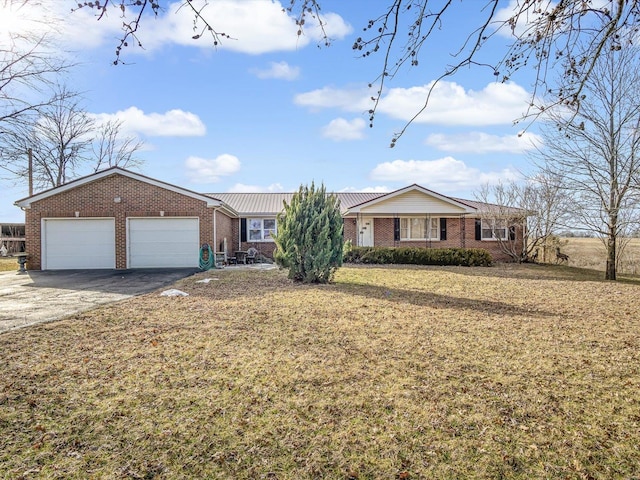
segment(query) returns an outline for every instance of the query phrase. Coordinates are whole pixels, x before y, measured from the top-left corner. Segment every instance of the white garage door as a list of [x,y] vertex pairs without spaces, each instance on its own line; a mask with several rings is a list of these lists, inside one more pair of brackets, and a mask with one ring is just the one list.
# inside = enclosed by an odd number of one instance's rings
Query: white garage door
[[111,218],[74,218],[72,219],[43,219],[42,226],[42,270],[68,269],[115,269],[115,220]]
[[128,218],[128,268],[186,267],[197,267],[199,263],[199,225],[198,218]]

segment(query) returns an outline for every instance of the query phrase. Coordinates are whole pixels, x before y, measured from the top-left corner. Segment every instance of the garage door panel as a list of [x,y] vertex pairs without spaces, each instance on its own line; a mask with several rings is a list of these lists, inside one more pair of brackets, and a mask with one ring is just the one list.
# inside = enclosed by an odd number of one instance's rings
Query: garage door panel
[[115,219],[109,219],[44,219],[43,224],[43,268],[48,270],[63,269],[115,269]]
[[198,218],[132,218],[128,219],[128,268],[194,267],[198,267],[199,239],[199,225]]

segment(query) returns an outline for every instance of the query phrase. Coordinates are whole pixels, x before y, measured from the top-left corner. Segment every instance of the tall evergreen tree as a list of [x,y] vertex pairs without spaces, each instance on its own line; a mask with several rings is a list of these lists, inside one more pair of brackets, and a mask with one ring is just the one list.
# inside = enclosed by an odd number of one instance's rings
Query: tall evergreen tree
[[342,266],[343,232],[343,221],[341,216],[338,198],[333,194],[327,195],[324,185],[317,189],[313,182],[310,187],[301,185],[298,192],[293,196],[290,204],[284,203],[284,210],[278,217],[278,230],[275,240],[277,247],[274,257],[278,265],[289,269],[289,278],[306,283],[327,283],[331,281],[338,267]]

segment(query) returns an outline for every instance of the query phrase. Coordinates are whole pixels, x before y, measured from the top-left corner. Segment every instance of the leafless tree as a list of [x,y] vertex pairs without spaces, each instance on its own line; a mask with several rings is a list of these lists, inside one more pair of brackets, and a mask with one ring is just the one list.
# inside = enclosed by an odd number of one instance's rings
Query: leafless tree
[[[494,236],[502,251],[518,262],[531,261],[537,257],[539,249],[544,251],[544,245],[562,223],[567,211],[568,198],[564,189],[554,178],[539,174],[521,182],[499,183],[494,185],[484,184],[476,194],[476,199],[485,205],[481,210],[481,218],[488,225],[499,226],[498,233]],[[515,235],[516,231],[523,235]],[[520,238],[525,239],[521,243]]]
[[[585,83],[592,75],[598,58],[607,50],[621,48],[633,39],[627,32],[636,32],[640,26],[640,0],[492,0],[466,2],[447,0],[392,0],[384,4],[370,1],[370,20],[363,29],[363,34],[355,40],[353,47],[362,57],[379,56],[382,62],[378,77],[370,80],[373,90],[370,120],[372,124],[385,85],[405,66],[418,66],[423,60],[429,61],[431,51],[444,48],[438,40],[438,30],[454,27],[461,16],[475,19],[473,26],[461,34],[458,43],[451,46],[451,64],[442,66],[440,74],[421,105],[417,105],[414,119],[428,106],[431,93],[439,81],[454,76],[459,70],[469,67],[486,67],[498,81],[506,82],[521,68],[532,68],[537,76],[529,113],[533,118],[549,108],[550,104],[567,104],[577,109],[581,101]],[[131,45],[143,46],[139,28],[147,19],[146,10],[156,15],[171,4],[168,0],[105,0],[80,2],[76,8],[94,8],[98,18],[102,18],[110,11],[115,11],[123,18],[123,32],[116,50],[115,64],[121,63],[122,48]],[[178,8],[188,9],[194,14],[193,39],[210,36],[214,47],[229,38],[229,34],[217,31],[206,7],[217,0],[186,0],[178,3]],[[297,19],[298,35],[303,35],[308,24],[324,26],[321,11],[322,0],[286,0],[282,9]],[[513,38],[505,46],[499,58],[486,58],[484,48],[492,42],[498,29],[509,32]],[[566,80],[560,89],[546,83],[549,70],[558,70]],[[392,137],[391,146],[401,137],[413,120]],[[537,104],[538,94],[545,94],[546,104]],[[325,33],[324,43],[329,44],[330,40]]]
[[90,134],[94,127],[94,122],[81,107],[79,95],[70,91],[65,87],[59,87],[54,96],[54,100],[40,108],[32,123],[19,123],[14,129],[3,136],[3,160],[0,164],[5,170],[17,178],[27,178],[28,170],[26,155],[28,150],[32,150],[33,162],[33,180],[35,189],[41,189],[59,186],[76,175],[76,170],[86,159],[85,155],[91,143]]
[[[9,30],[0,32],[0,136],[9,124],[24,120],[26,115],[34,112],[45,105],[49,99],[42,100],[45,96],[43,92],[58,79],[59,75],[68,69],[71,65],[59,55],[50,41],[50,35],[53,21],[45,15],[35,23],[46,24],[46,28],[34,28],[28,31],[15,31]],[[18,15],[28,5],[40,5],[39,0],[0,0],[0,5],[5,12],[12,12]]]
[[571,228],[584,229],[595,233],[605,242],[607,253],[605,279],[616,280],[617,246],[620,237],[629,232],[639,219],[640,183],[640,83],[639,49],[625,45],[620,49],[606,47],[594,64],[590,75],[584,83],[580,109],[567,106],[566,111],[558,111],[550,113],[542,132],[546,147],[537,153],[537,160],[547,173],[565,186],[572,200],[571,209]]
[[103,168],[117,166],[124,168],[135,168],[141,165],[142,160],[136,156],[137,152],[142,149],[144,143],[134,136],[123,137],[121,133],[123,122],[119,120],[110,120],[98,126],[96,134],[92,142],[93,155],[95,162],[93,169],[95,173]]
[[98,125],[82,106],[80,94],[61,86],[56,91],[52,100],[38,110],[38,114],[31,123],[21,122],[16,124],[0,138],[0,167],[5,173],[5,177],[20,182],[25,182],[29,175],[27,153],[31,149],[33,161],[33,183],[36,190],[57,187],[82,174],[109,166],[135,167],[142,162],[135,155],[143,144],[132,137],[121,138],[120,134],[121,122],[113,121]]

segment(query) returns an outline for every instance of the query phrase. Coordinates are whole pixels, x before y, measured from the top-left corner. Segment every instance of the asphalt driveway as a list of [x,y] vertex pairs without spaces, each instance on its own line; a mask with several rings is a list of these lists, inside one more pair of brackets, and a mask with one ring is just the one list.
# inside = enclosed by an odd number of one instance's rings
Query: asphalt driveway
[[76,271],[35,271],[20,275],[14,272],[0,272],[0,333],[13,329],[59,319],[75,313],[91,309],[99,305],[118,301],[162,288],[197,272],[197,269],[153,269]]

